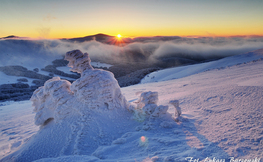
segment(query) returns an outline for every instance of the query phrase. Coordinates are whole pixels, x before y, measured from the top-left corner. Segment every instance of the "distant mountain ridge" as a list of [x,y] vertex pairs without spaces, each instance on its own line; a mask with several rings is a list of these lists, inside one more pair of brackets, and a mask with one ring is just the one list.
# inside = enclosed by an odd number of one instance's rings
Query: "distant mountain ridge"
[[108,35],[100,33],[99,34],[93,35],[83,37],[71,38],[69,39],[65,38],[60,40],[76,41],[79,42],[83,42],[88,41],[95,40],[99,42],[105,42],[114,37],[115,36],[112,36]]
[[11,35],[8,36],[0,38],[1,39],[8,39],[21,38],[19,36]]

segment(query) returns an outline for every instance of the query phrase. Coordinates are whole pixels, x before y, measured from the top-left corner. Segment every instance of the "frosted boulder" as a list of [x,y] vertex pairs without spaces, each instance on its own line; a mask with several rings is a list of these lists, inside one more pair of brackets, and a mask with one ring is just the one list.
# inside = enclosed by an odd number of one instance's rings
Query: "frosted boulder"
[[[153,92],[149,91],[147,92],[143,92],[140,97],[138,101],[137,102],[137,106],[134,106],[134,111],[140,111],[147,116],[154,117],[158,117],[162,115],[162,114],[166,114],[167,110],[168,110],[168,106],[159,105],[159,106],[157,105],[158,99],[158,92]],[[130,111],[132,109],[131,106],[129,107]],[[137,112],[136,114],[138,114]]]
[[148,104],[146,105],[142,108],[142,109],[145,114],[150,115],[154,112],[157,107],[157,105],[155,104]]
[[87,105],[90,108],[95,109],[99,108],[110,109],[110,110],[116,108],[127,108],[127,102],[123,95],[122,96],[121,91],[116,79],[114,77],[112,73],[102,70],[94,69],[96,70],[87,70],[82,73],[82,77],[76,80],[70,87],[75,96],[78,100],[80,102]]
[[179,106],[179,101],[177,100],[172,100],[168,103],[172,104],[175,108],[175,115],[176,113],[178,118],[180,116],[182,112],[181,113],[181,108]]
[[168,106],[159,105],[152,114],[153,117],[157,117],[161,115],[162,114],[166,114],[167,110],[168,110]]
[[35,119],[35,124],[38,125],[44,125],[46,122],[54,119],[56,121],[65,117],[64,113],[68,113],[70,108],[68,107],[63,106],[67,101],[73,97],[71,90],[70,92],[70,87],[71,83],[65,80],[61,80],[59,77],[55,77],[45,82],[44,86],[40,87],[36,90],[34,92],[30,100],[33,102],[33,107],[34,107],[33,111],[36,112]]
[[90,63],[90,59],[88,54],[86,53],[83,54],[80,50],[74,50],[66,53],[65,59],[69,61],[68,67],[72,67],[72,71],[80,73],[81,77],[72,83],[65,80],[61,80],[59,77],[55,77],[49,80],[41,87],[37,89],[34,93],[31,98],[34,108],[34,112],[36,112],[35,121],[35,125],[44,125],[46,122],[54,119],[56,123],[57,122],[62,119],[68,116],[74,115],[76,111],[80,115],[86,115],[91,109],[102,110],[123,109],[127,109],[129,105],[125,98],[121,93],[121,91],[117,81],[114,76],[111,72],[98,69],[93,69]]
[[69,61],[69,62],[68,66],[72,68],[71,71],[81,73],[82,75],[82,72],[88,69],[92,70],[93,68],[90,63],[91,61],[89,57],[89,55],[88,53],[84,53],[84,54],[79,50],[72,50],[74,51],[70,51],[66,53],[65,60]]
[[146,105],[151,104],[157,104],[158,100],[158,92],[154,92],[148,91],[150,92],[143,92],[140,97],[138,103],[138,108],[142,108]]
[[90,63],[90,59],[88,54],[86,53],[83,54],[80,50],[74,50],[73,51],[67,52],[65,57],[69,62],[68,66],[73,68],[71,70],[81,74],[81,77],[72,83],[70,89],[74,94],[77,101],[84,104],[92,109],[110,109],[108,110],[122,108],[128,109],[128,103],[125,98],[121,93],[120,87],[117,81],[114,77],[113,73],[103,70],[97,69],[93,69]]

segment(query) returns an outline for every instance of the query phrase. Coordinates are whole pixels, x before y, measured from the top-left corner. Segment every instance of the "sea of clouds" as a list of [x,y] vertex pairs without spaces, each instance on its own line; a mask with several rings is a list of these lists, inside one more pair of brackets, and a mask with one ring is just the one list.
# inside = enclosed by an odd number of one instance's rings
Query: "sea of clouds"
[[152,63],[164,58],[183,58],[198,61],[211,60],[225,57],[244,53],[258,49],[263,48],[263,37],[215,37],[217,38],[209,37],[200,37],[196,38],[190,37],[148,37],[146,38],[134,38],[131,42],[121,46],[102,43],[95,40],[83,42],[76,42],[65,40],[50,40],[6,39],[0,40],[0,66],[15,65],[19,63],[26,64],[40,58],[43,60],[51,61],[57,58],[62,58],[66,52],[75,49],[79,49],[82,51],[89,53],[92,60],[98,60],[102,62],[109,63],[143,62]]

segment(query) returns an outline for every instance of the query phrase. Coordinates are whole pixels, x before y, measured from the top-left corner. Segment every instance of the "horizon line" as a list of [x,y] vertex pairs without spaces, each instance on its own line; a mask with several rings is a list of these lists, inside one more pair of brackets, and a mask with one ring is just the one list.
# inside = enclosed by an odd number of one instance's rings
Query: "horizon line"
[[[216,38],[225,37],[225,38],[246,37],[263,37],[263,35],[258,35],[253,34],[249,35],[221,35],[223,36],[217,35],[186,35],[182,36],[176,35],[162,35],[144,36],[124,36],[122,35],[123,38],[143,38],[160,37],[194,37],[199,38],[203,37]],[[34,37],[22,36],[12,35],[12,34],[7,36],[1,37],[0,38],[1,39],[34,39],[38,40],[45,39],[65,39],[82,38],[91,36],[102,35],[102,34],[106,36],[117,37],[118,34],[114,35],[111,35],[102,33],[98,33],[96,34],[86,35],[82,36],[70,37],[62,37],[58,38],[46,37]]]

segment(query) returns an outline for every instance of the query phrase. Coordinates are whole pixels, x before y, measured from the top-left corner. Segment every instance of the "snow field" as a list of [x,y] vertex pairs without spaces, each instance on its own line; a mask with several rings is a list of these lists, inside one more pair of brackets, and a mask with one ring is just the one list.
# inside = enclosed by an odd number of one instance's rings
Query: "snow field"
[[[141,102],[140,95],[147,91],[158,92],[158,105],[168,105],[168,113],[157,118],[153,118],[141,113],[138,118],[137,111],[129,112],[124,109],[91,109],[84,112],[80,118],[78,112],[72,114],[59,124],[55,124],[55,120],[50,121],[47,125],[41,126],[41,131],[38,131],[24,146],[20,147],[20,151],[14,153],[1,160],[1,162],[13,156],[22,161],[77,161],[184,161],[189,156],[204,162],[206,158],[215,159],[224,159],[228,162],[232,156],[236,159],[250,159],[261,158],[263,154],[263,131],[262,122],[263,112],[262,108],[263,94],[263,63],[258,54],[249,54],[245,60],[251,60],[244,63],[222,68],[207,71],[174,80],[163,81],[137,85],[126,87],[121,89],[122,93],[129,102],[136,105]],[[9,125],[14,125],[18,122],[12,116],[16,117],[19,116],[25,119],[27,114],[33,110],[31,106],[21,109],[16,103],[0,107],[1,110],[8,106],[16,108],[5,114],[0,110],[1,115],[5,116],[10,123]],[[29,138],[34,132],[27,123],[24,123],[8,130],[12,131],[16,129],[20,130],[33,132],[32,134],[27,134],[21,137],[21,139]],[[168,103],[172,100],[179,100],[179,105],[182,111],[181,115],[175,123],[176,112],[175,107]],[[18,109],[22,112],[20,114],[10,113]],[[8,143],[7,137],[12,135],[7,135],[3,141]],[[9,153],[17,151],[11,147]],[[31,127],[33,122],[33,114],[31,117]],[[8,124],[3,124],[4,127],[9,127]],[[5,157],[9,152],[4,152]],[[167,76],[172,73],[166,72]]]

